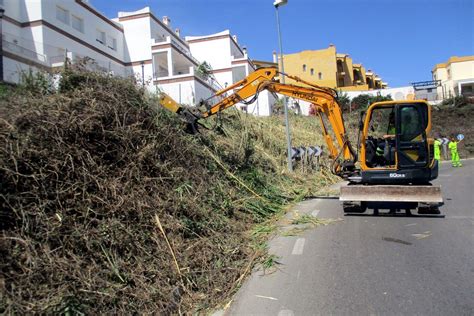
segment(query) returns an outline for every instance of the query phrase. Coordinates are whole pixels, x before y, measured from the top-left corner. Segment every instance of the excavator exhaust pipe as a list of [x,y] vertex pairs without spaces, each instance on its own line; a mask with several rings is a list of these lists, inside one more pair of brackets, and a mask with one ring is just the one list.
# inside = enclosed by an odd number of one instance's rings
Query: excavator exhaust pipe
[[418,208],[418,213],[429,214],[439,214],[438,207],[444,204],[440,186],[422,185],[349,185],[341,187],[339,200],[343,202],[344,212],[364,212],[366,208],[373,208],[374,210],[383,209],[411,209]]

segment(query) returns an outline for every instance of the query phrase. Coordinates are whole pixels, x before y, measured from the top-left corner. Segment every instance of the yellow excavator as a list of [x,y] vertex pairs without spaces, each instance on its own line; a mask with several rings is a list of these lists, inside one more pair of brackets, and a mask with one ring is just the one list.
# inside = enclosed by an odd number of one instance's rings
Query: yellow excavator
[[[217,92],[212,98],[219,97],[218,101],[212,105],[205,103],[207,110],[201,111],[198,107],[190,108],[184,107],[162,92],[160,102],[162,106],[182,117],[191,131],[196,131],[199,121],[216,114],[239,103],[248,104],[254,102],[261,91],[267,90],[272,93],[310,102],[313,110],[320,120],[324,138],[328,148],[332,172],[348,182],[341,187],[340,198],[345,213],[362,213],[371,208],[376,215],[382,209],[388,209],[391,213],[405,210],[409,214],[415,208],[419,214],[439,214],[439,208],[443,203],[440,187],[430,184],[438,175],[438,162],[433,157],[433,139],[428,138],[431,127],[431,110],[429,104],[424,100],[378,102],[369,106],[366,112],[361,112],[357,145],[355,150],[347,135],[341,108],[337,100],[337,93],[334,89],[322,87],[294,76],[280,72],[275,68],[260,68],[245,78],[228,87]],[[283,75],[303,85],[284,84],[279,81]],[[330,134],[326,121],[331,127],[332,131]]]

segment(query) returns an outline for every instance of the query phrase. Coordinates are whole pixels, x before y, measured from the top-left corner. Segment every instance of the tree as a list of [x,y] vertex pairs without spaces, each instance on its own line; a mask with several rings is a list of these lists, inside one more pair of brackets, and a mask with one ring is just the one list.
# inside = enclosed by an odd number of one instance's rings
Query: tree
[[351,103],[354,107],[356,109],[365,109],[370,103],[371,98],[372,96],[368,94],[361,94],[353,98]]
[[356,97],[352,99],[352,106],[356,109],[364,110],[371,104],[377,102],[385,101],[389,101],[393,100],[390,94],[383,96],[380,94],[376,94],[378,95],[374,96],[367,94],[361,94]]
[[208,62],[204,61],[197,67],[196,72],[200,75],[206,80],[207,80],[212,73],[212,68]]
[[280,115],[284,113],[284,98],[278,98],[273,105],[272,110],[272,114],[276,115]]
[[337,99],[336,99],[340,106],[342,111],[347,108],[349,111],[349,109],[351,102],[351,101],[347,93],[340,91],[339,90]]

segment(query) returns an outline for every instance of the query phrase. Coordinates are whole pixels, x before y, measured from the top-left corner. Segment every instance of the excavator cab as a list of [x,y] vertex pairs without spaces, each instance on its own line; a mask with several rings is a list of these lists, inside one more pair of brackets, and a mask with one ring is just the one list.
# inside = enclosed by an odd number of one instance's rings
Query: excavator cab
[[345,213],[360,213],[372,208],[377,215],[380,209],[388,209],[392,212],[396,212],[404,208],[409,215],[411,209],[418,209],[418,214],[439,214],[439,206],[443,204],[443,200],[439,186],[431,186],[430,181],[438,177],[438,164],[432,154],[428,136],[431,129],[430,118],[430,107],[427,102],[420,100],[414,101],[391,101],[374,103],[368,108],[365,118],[361,117],[360,128],[360,152],[359,159],[360,167],[359,176],[349,177],[349,185],[341,187],[340,199]]
[[438,166],[429,149],[428,134],[431,128],[429,117],[430,113],[430,106],[424,101],[391,101],[375,103],[370,106],[367,112],[361,133],[361,155],[360,159],[362,183],[369,184],[425,184],[437,177]]

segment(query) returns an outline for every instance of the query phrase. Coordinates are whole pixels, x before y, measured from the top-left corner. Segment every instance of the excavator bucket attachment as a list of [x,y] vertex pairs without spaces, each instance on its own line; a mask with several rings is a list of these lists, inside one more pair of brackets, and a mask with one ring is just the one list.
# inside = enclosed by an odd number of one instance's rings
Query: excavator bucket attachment
[[416,185],[349,185],[341,187],[339,200],[345,202],[415,202],[429,204],[435,204],[442,205],[443,203],[440,186]]
[[198,131],[198,127],[199,123],[198,121],[202,116],[197,109],[193,113],[193,109],[184,107],[175,101],[168,95],[163,92],[160,95],[160,104],[165,108],[172,112],[178,114],[182,121],[186,122],[185,132],[192,134],[196,134]]

